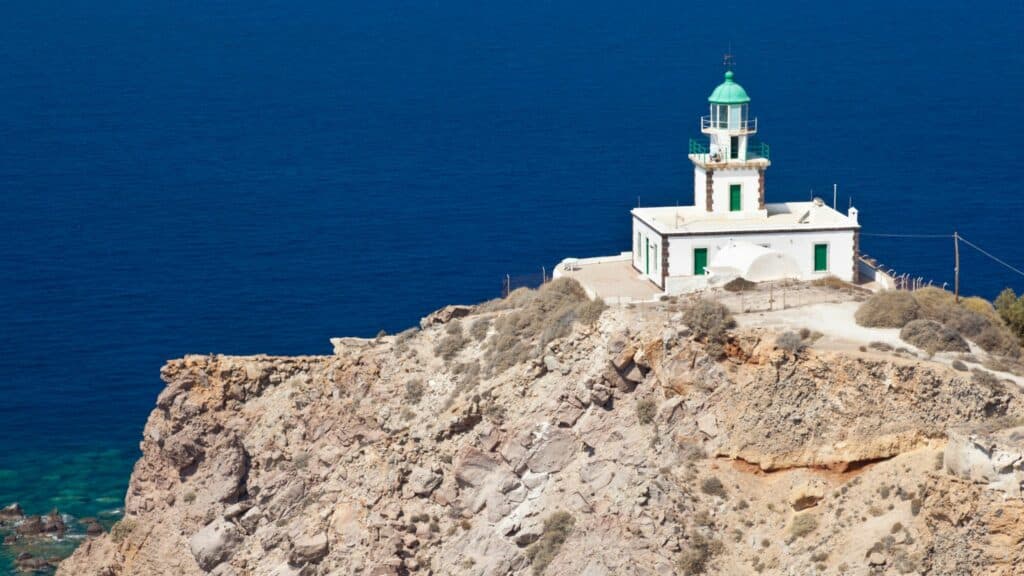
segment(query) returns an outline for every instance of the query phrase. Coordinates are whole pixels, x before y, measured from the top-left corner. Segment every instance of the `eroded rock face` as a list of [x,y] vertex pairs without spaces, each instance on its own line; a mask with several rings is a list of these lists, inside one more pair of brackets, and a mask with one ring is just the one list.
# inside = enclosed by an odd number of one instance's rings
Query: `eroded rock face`
[[[339,574],[531,575],[542,549],[549,574],[625,575],[682,573],[696,550],[715,556],[704,564],[708,574],[799,573],[820,563],[822,573],[967,573],[984,566],[1007,576],[1020,561],[1022,511],[997,499],[987,485],[1006,485],[1007,470],[1018,470],[1008,440],[955,439],[947,453],[948,473],[935,470],[949,428],[1023,416],[1019,392],[1008,387],[977,388],[950,369],[925,362],[869,360],[809,348],[792,355],[775,350],[773,334],[757,330],[734,331],[720,359],[691,337],[671,302],[641,309],[609,308],[595,326],[576,326],[567,336],[529,343],[536,355],[494,374],[489,342],[511,310],[502,306],[451,309],[434,315],[423,331],[373,339],[334,339],[334,355],[289,358],[192,356],[169,362],[160,373],[167,386],[149,417],[119,527],[88,540],[60,568],[61,575]],[[434,354],[448,322],[462,315],[465,327],[480,319],[492,327],[483,341],[470,337],[449,361]],[[573,519],[562,548],[545,548],[557,512]],[[42,517],[15,520],[27,530],[43,530]],[[792,523],[807,517],[798,537]]]
[[983,430],[955,429],[948,432],[949,439],[944,452],[944,465],[947,470],[960,477],[986,486],[1015,498],[1020,498],[1022,494],[1021,490],[1024,483],[1024,427],[1015,427],[991,432]]

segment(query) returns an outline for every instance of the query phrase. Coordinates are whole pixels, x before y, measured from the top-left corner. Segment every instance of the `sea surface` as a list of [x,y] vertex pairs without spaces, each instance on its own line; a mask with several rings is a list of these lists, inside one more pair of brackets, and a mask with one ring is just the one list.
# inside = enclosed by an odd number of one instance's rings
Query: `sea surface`
[[[709,94],[721,78],[723,52],[734,53],[736,78],[747,90],[774,163],[767,175],[768,201],[805,200],[816,194],[861,209],[862,248],[890,267],[940,283],[952,280],[952,240],[879,237],[868,234],[960,234],[1006,261],[1024,269],[1022,167],[1024,111],[1024,2],[933,1],[926,4],[868,0],[848,5],[815,2],[396,2],[11,0],[0,6],[0,505],[17,500],[32,514],[56,507],[72,515],[117,518],[146,417],[161,387],[158,371],[166,360],[190,353],[271,354],[329,353],[328,337],[399,331],[441,305],[498,297],[504,277],[535,277],[564,257],[602,255],[630,249],[630,207],[693,202],[692,169],[685,156]],[[962,247],[963,291],[992,298],[1007,284],[1024,291],[1024,279],[970,248]]]

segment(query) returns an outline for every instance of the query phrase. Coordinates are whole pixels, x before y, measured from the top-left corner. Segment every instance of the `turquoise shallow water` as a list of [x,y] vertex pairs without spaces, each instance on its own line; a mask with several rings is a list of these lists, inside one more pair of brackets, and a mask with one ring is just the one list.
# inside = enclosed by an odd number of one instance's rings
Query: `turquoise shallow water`
[[[732,44],[737,72],[773,158],[766,185],[769,201],[805,200],[839,185],[839,205],[852,200],[861,211],[863,249],[898,270],[943,282],[952,280],[952,242],[875,237],[867,233],[951,233],[952,229],[1024,269],[1020,227],[1024,196],[1017,192],[1024,75],[1024,4],[935,1],[927,5],[872,0],[846,5],[834,3],[729,1],[706,5],[681,2],[376,2],[17,0],[0,3],[0,420],[0,505],[16,500],[36,515],[55,507],[80,517],[119,509],[145,420],[160,389],[159,366],[186,353],[328,353],[330,337],[400,331],[440,305],[495,298],[506,275],[537,274],[565,257],[615,254],[630,247],[628,210],[634,206],[693,202],[693,174],[685,155],[711,91],[721,80],[721,54]],[[965,247],[963,291],[993,297],[1007,284],[1024,291],[1023,279]]]

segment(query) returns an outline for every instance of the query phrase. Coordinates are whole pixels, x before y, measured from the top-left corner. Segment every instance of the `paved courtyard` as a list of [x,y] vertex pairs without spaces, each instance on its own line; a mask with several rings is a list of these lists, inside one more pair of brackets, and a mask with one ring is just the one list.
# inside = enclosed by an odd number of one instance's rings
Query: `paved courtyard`
[[660,289],[633,269],[630,260],[617,259],[603,262],[581,262],[576,264],[568,271],[564,265],[559,266],[559,274],[576,280],[592,295],[603,298],[607,303],[623,303],[637,301],[647,301],[655,299],[662,293]]

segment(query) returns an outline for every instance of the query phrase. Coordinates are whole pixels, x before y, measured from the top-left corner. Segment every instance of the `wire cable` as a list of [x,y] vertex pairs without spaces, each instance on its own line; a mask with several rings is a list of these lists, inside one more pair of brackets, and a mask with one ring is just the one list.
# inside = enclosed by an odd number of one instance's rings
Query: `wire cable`
[[1021,270],[1011,265],[988,252],[961,236],[957,236],[961,241],[977,250],[991,259],[1022,276],[1024,276],[1024,271]]
[[933,234],[897,234],[875,233],[861,233],[861,236],[884,237],[911,238],[952,239],[954,235],[948,234],[943,235]]

